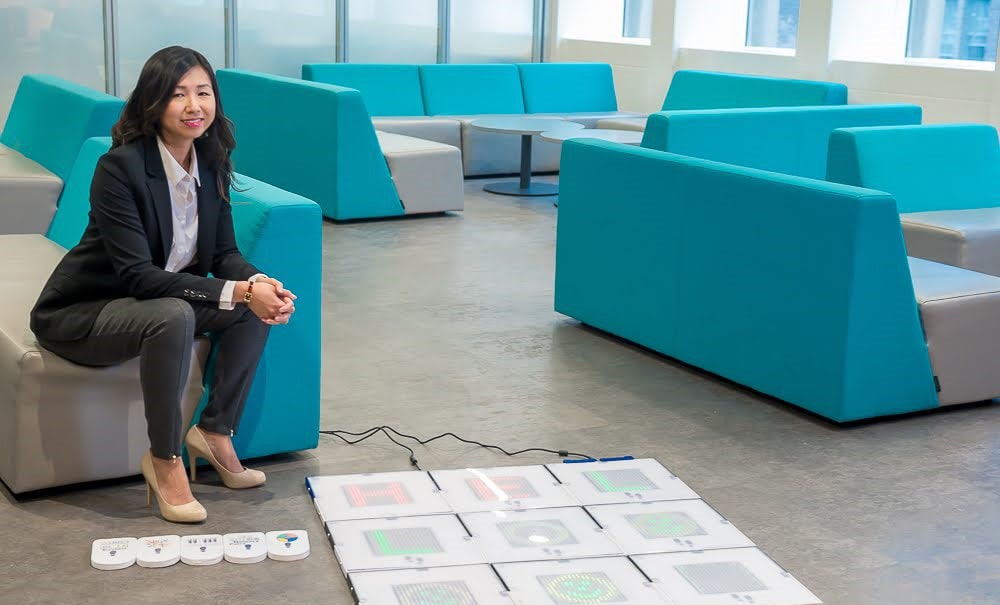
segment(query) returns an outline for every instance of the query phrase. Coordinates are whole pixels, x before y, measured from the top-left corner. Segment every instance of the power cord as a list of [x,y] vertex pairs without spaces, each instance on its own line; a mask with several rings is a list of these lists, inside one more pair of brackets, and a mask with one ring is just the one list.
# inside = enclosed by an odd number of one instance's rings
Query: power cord
[[[555,454],[561,457],[573,456],[585,460],[597,460],[593,456],[577,453],[566,450],[555,450],[544,448],[527,448],[513,452],[509,452],[500,446],[487,444],[461,437],[451,432],[447,432],[428,439],[424,439],[403,433],[390,426],[384,425],[371,428],[361,432],[352,432],[344,430],[321,430],[320,433],[337,437],[349,445],[353,445],[382,432],[390,441],[406,449],[409,453],[409,463],[418,470],[422,470],[419,465],[413,449],[407,445],[396,440],[392,435],[394,434],[400,438],[412,440],[421,445],[425,445],[439,439],[446,437],[451,437],[461,442],[486,448],[496,450],[508,456],[514,456],[529,452],[542,452]],[[359,437],[353,440],[343,436]]]

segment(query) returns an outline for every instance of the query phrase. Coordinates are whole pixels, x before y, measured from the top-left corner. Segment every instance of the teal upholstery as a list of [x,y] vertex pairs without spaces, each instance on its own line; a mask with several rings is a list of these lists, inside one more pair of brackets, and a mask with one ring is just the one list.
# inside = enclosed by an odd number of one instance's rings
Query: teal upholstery
[[579,139],[563,143],[556,259],[555,309],[580,321],[840,422],[938,407],[938,402],[894,200],[885,193],[720,163],[650,149]]
[[366,107],[372,116],[414,116],[425,115],[419,74],[417,65],[393,64],[307,63],[302,66],[302,77],[306,80],[356,89],[361,93]]
[[244,191],[231,191],[232,209],[238,244],[246,259],[266,273],[279,279],[298,296],[293,320],[287,325],[272,328],[234,442],[240,457],[253,457],[312,448],[318,444],[321,367],[322,267],[322,216],[320,208],[312,201],[237,173],[236,186]]
[[[316,447],[318,440],[321,360],[320,355],[322,278],[321,268],[322,248],[321,234],[322,219],[319,207],[312,201],[237,173],[236,186],[244,191],[231,191],[232,210],[238,244],[245,257],[263,271],[278,278],[298,296],[294,318],[288,325],[272,328],[234,442],[240,457],[255,457]],[[87,224],[90,207],[90,186],[97,161],[110,147],[111,138],[91,138],[84,143],[61,198],[48,238],[67,248],[76,244]],[[211,376],[213,355],[205,378]]]
[[240,70],[221,69],[216,72],[227,114],[234,123],[237,147],[233,155],[234,166],[239,172],[318,202],[325,217],[341,220],[402,215],[403,210],[360,93],[354,89]]
[[53,76],[28,74],[22,77],[0,138],[0,142],[36,162],[66,181],[69,177],[81,145],[88,137],[109,136],[111,128],[118,118],[124,104],[123,100]]
[[525,113],[609,112],[618,110],[611,67],[608,63],[522,63],[517,65],[520,76],[523,95]]
[[679,70],[674,74],[662,107],[663,110],[707,109],[816,105],[842,105],[847,103],[847,89],[845,85],[837,83],[693,70]]
[[834,129],[855,126],[920,124],[921,108],[915,105],[840,105],[794,107],[677,111],[654,113],[648,119],[642,142],[643,147],[727,163],[818,179],[825,178],[830,134]]
[[519,114],[525,112],[518,67],[512,64],[436,64],[419,66],[419,70],[425,110],[427,115]]
[[46,234],[47,238],[68,249],[76,245],[83,234],[89,221],[90,201],[90,187],[98,160],[107,152],[111,145],[111,137],[94,137],[84,141],[69,177],[65,182],[57,210]]
[[833,132],[829,144],[828,180],[891,192],[901,213],[946,210],[976,209],[1000,206],[1000,147],[996,129],[991,125],[953,124],[842,129]]

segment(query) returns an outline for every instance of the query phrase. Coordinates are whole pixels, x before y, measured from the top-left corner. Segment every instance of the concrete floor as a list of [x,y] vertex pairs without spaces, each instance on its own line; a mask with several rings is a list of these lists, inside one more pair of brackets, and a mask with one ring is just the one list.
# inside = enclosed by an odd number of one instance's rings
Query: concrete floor
[[[628,454],[659,459],[829,605],[984,605],[1000,603],[1000,405],[983,405],[841,429],[783,404],[587,328],[552,311],[556,210],[549,199],[522,200],[481,193],[482,180],[467,182],[467,211],[448,216],[325,226],[323,427],[357,430],[383,423],[425,437],[448,431],[512,448],[538,446],[606,456]],[[193,489],[211,515],[204,527],[186,528],[161,521],[145,508],[145,487],[135,479],[15,501],[5,489],[0,500],[0,603],[317,603],[345,605],[353,601],[302,484],[305,475],[409,469],[405,452],[380,437],[352,447],[324,435],[319,449],[257,461],[269,475],[266,488],[241,492],[226,490],[211,471]],[[89,567],[89,547],[93,538],[177,533],[215,533],[296,528],[310,531],[313,554],[303,562],[144,569],[100,572]],[[554,455],[532,454],[512,458],[455,442],[441,441],[416,451],[424,469],[556,462]]]

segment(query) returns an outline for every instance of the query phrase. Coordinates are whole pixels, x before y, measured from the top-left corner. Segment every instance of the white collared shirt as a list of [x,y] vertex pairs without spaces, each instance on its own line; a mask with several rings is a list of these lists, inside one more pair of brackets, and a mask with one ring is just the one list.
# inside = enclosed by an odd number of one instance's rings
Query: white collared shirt
[[[173,236],[168,257],[164,269],[171,272],[179,272],[194,263],[197,259],[198,222],[198,195],[197,190],[200,185],[197,153],[194,148],[191,149],[191,169],[190,173],[184,169],[170,153],[161,139],[157,136],[157,142],[167,180],[172,210],[172,224]],[[236,281],[226,281],[220,294],[219,309],[232,310],[235,306],[232,301]]]

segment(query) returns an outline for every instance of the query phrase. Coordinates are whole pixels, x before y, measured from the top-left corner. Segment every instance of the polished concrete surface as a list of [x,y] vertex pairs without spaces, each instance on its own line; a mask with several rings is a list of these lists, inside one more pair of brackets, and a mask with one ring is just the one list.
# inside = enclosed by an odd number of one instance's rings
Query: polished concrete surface
[[[829,605],[983,605],[1000,603],[1000,405],[981,405],[842,429],[786,405],[583,326],[552,311],[556,210],[547,198],[522,199],[484,194],[481,181],[467,182],[467,211],[452,215],[324,226],[325,246],[323,427],[358,431],[382,423],[425,438],[447,431],[512,449],[538,446],[608,456],[656,457]],[[269,477],[265,488],[238,492],[223,488],[214,472],[207,471],[193,490],[210,512],[204,526],[184,527],[164,522],[145,508],[145,488],[138,478],[16,500],[0,487],[0,603],[317,603],[345,605],[353,601],[303,486],[303,476],[409,469],[405,451],[379,436],[352,447],[323,435],[319,449],[257,461]],[[89,566],[90,541],[103,537],[266,530],[307,529],[312,540],[312,555],[301,562],[145,569],[99,572]],[[421,467],[440,468],[556,462],[554,455],[534,453],[512,458],[447,439],[416,449]]]

